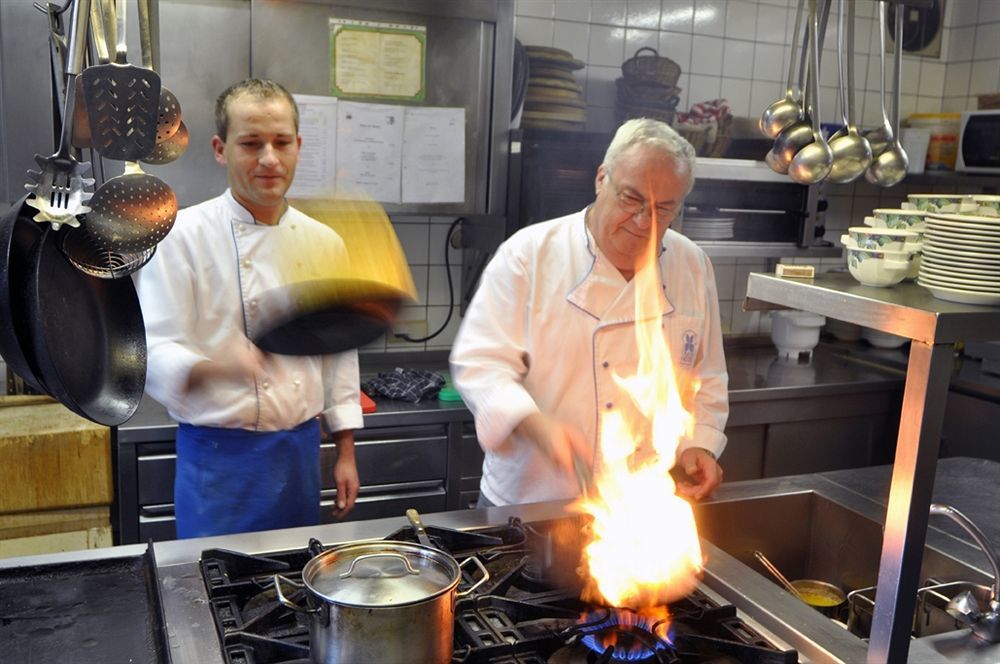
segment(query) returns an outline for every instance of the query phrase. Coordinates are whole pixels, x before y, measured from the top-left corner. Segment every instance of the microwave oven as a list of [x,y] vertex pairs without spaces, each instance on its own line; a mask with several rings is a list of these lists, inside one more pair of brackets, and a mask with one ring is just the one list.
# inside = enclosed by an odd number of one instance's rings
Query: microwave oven
[[1000,174],[1000,110],[963,111],[960,123],[958,152],[955,170],[973,173],[987,173]]

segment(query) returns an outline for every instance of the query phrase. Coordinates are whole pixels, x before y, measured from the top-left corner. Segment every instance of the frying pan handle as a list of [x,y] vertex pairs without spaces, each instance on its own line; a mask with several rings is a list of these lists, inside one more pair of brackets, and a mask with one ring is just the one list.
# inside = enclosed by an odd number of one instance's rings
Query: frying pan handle
[[490,574],[486,568],[477,556],[471,556],[458,565],[462,568],[471,561],[479,568],[483,575],[481,579],[467,589],[456,593],[457,597],[463,597],[469,594],[486,582],[490,579]]
[[277,598],[282,605],[296,612],[310,614],[319,612],[320,608],[314,608],[304,607],[292,601],[285,596],[281,587],[281,580],[301,589],[302,585],[275,573],[273,580]]

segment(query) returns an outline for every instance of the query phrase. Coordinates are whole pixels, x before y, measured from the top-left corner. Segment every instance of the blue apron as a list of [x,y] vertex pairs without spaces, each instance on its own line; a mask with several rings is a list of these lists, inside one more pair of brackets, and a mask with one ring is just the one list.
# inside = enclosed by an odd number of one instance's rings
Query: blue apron
[[180,424],[176,439],[177,458],[174,492],[177,538],[187,538],[275,529],[319,524],[320,517],[320,430],[318,421],[313,418],[291,430],[274,432],[258,432]]

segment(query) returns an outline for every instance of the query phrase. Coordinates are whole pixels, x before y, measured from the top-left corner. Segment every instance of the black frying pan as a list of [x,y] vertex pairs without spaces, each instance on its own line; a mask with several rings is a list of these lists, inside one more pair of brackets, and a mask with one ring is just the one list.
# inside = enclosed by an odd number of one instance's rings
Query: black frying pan
[[21,215],[27,195],[16,202],[0,219],[0,260],[2,264],[0,271],[0,352],[10,369],[19,376],[35,391],[44,392],[38,366],[32,349],[30,332],[27,323],[28,318],[26,301],[23,296],[26,291],[31,255],[33,248],[42,235],[43,227],[32,220],[30,214]]
[[78,271],[58,249],[58,230],[45,229],[33,255],[32,270],[27,292],[28,313],[34,349],[46,391],[74,412],[95,422],[109,426],[119,425],[132,417],[141,399],[145,383],[147,350],[143,318],[134,285],[130,278],[100,279]]

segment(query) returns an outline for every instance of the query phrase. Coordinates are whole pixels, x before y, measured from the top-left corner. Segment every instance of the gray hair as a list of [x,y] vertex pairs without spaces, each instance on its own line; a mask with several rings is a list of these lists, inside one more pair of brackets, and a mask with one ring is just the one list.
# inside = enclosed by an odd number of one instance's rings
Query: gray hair
[[637,118],[626,121],[619,127],[606,151],[603,162],[604,169],[610,172],[623,152],[635,145],[647,145],[660,150],[676,161],[679,167],[685,167],[689,175],[689,191],[693,185],[696,154],[692,145],[665,122],[649,118]]

